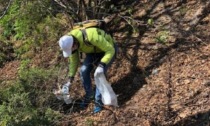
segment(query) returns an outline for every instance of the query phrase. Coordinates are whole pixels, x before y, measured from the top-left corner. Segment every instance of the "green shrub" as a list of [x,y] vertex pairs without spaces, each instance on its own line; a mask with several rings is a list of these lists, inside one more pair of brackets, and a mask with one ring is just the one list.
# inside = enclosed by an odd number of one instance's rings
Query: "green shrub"
[[3,126],[31,126],[50,125],[54,125],[55,121],[59,118],[60,118],[60,113],[50,108],[51,104],[50,104],[53,99],[52,96],[51,89],[52,85],[47,85],[49,80],[51,80],[54,78],[54,74],[52,69],[47,69],[49,70],[38,68],[31,68],[30,65],[30,60],[23,60],[19,69],[19,77],[15,83],[10,86],[8,86],[4,88],[0,88],[0,125]]
[[[17,57],[20,58],[24,57],[23,59],[31,58],[31,56],[22,56],[30,50],[36,50],[36,48],[41,48],[42,44],[49,41],[54,42],[62,32],[58,29],[65,27],[64,25],[63,27],[59,21],[59,18],[54,17],[49,10],[53,10],[52,6],[52,1],[50,0],[43,1],[29,0],[14,0],[8,10],[6,14],[0,21],[0,42],[3,41],[8,41],[14,44],[15,46],[18,40],[18,47],[14,47],[14,51]],[[0,58],[0,62],[5,59],[2,55]]]
[[12,95],[9,97],[7,102],[5,102],[1,105],[0,106],[0,125],[3,126],[32,126],[49,125],[53,125],[55,120],[59,119],[60,117],[59,113],[49,108],[38,109],[34,107],[31,103],[29,99],[29,95],[27,93],[23,93],[21,94],[17,93]]

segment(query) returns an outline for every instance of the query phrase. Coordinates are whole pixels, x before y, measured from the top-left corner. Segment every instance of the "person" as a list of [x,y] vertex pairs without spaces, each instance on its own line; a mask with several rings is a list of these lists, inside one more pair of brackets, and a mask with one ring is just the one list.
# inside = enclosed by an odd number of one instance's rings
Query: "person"
[[[94,74],[95,77],[100,74],[104,74],[106,75],[107,70],[113,62],[115,58],[117,51],[117,47],[116,43],[112,37],[103,30],[95,27],[90,27],[92,28],[87,28],[85,29],[86,39],[84,36],[84,31],[83,31],[79,29],[74,29],[70,31],[67,35],[62,36],[59,40],[59,45],[61,49],[63,52],[63,56],[65,57],[69,57],[70,64],[69,65],[69,81],[72,83],[78,67],[79,67],[80,61],[80,52],[82,52],[86,54],[86,56],[80,68],[80,74],[81,80],[85,91],[85,95],[80,105],[84,110],[88,105],[93,98],[94,100],[94,92],[92,88],[91,77],[91,71],[96,67]],[[103,104],[101,98],[101,94],[96,86],[95,91],[95,104],[93,112],[96,113],[101,111],[102,109]]]

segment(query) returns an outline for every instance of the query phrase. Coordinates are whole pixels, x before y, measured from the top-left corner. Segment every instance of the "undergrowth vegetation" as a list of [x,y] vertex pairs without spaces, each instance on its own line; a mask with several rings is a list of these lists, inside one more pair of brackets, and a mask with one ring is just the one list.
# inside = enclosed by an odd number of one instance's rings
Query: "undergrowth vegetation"
[[11,86],[3,88],[0,89],[0,97],[1,101],[0,106],[0,115],[1,123],[0,121],[1,126],[11,125],[21,126],[25,125],[29,126],[36,125],[55,125],[55,124],[54,120],[58,120],[60,117],[60,113],[50,108],[50,103],[53,99],[51,91],[52,89],[52,85],[48,85],[49,81],[56,77],[53,71],[57,71],[52,69],[29,68],[30,60],[24,60],[26,61],[22,61],[19,71],[19,76],[16,82],[14,82]]
[[[41,2],[37,1],[30,1],[30,2],[26,0],[22,1],[18,0],[15,0],[11,5],[7,13],[0,21],[2,34],[0,36],[0,40],[1,42],[5,42],[11,44],[13,49],[14,49],[14,56],[17,58],[23,58],[25,59],[30,58],[34,55],[29,55],[31,54],[39,48],[40,48],[43,43],[50,40],[51,41],[55,41],[60,34],[60,32],[63,28],[64,27],[58,19],[59,18],[61,18],[61,16],[57,18],[56,15],[51,15],[53,14],[47,11],[53,8],[50,1]],[[0,59],[4,58],[2,55]]]
[[29,126],[40,125],[54,125],[57,123],[54,121],[60,119],[60,113],[50,108],[50,103],[53,99],[51,91],[53,86],[49,84],[49,80],[53,81],[56,77],[53,72],[57,70],[49,68],[45,68],[31,67],[30,63],[32,58],[40,49],[45,42],[55,42],[60,33],[60,30],[64,27],[61,23],[61,20],[58,20],[57,17],[52,15],[48,10],[52,8],[50,0],[44,2],[36,1],[19,0],[15,0],[8,9],[6,15],[0,20],[1,30],[0,40],[1,44],[0,63],[1,66],[7,61],[15,59],[17,60],[21,60],[21,64],[18,71],[18,78],[14,81],[10,82],[9,86],[0,86],[0,126],[21,126],[25,125]]

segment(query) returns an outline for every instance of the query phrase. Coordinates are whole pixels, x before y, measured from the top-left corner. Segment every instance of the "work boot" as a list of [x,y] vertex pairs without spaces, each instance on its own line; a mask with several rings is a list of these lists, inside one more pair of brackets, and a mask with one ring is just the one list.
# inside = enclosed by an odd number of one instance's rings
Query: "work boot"
[[97,113],[101,111],[103,108],[103,104],[101,100],[96,102],[95,103],[94,109],[93,113]]

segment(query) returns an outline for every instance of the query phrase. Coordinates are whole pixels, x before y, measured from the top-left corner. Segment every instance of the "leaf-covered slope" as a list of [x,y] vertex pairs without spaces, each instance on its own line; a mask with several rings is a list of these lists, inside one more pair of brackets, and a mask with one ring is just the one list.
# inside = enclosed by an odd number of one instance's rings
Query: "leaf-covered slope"
[[[47,106],[54,111],[58,112],[62,118],[53,120],[55,125],[76,125],[80,126],[89,125],[117,125],[115,126],[130,125],[150,126],[159,125],[166,125],[175,126],[186,125],[194,126],[201,125],[208,126],[210,122],[209,120],[210,114],[210,62],[210,43],[209,39],[210,33],[210,26],[209,1],[197,1],[193,0],[187,1],[180,1],[176,0],[168,1],[142,1],[138,2],[132,1],[128,4],[126,9],[121,8],[122,11],[113,16],[112,28],[113,34],[119,46],[119,55],[111,67],[108,72],[108,78],[114,90],[118,96],[119,104],[120,108],[114,108],[106,105],[103,111],[94,115],[91,113],[93,108],[93,101],[86,110],[79,109],[79,104],[84,92],[78,73],[71,88],[71,96],[76,100],[74,104],[66,105],[61,101],[56,100],[54,96],[50,97],[43,92],[50,92],[57,83],[64,83],[66,69],[65,65],[66,61],[63,60],[62,53],[58,51],[57,43],[50,41],[41,44],[41,47],[35,50],[37,52],[30,63],[29,68],[46,68],[46,70],[57,67],[60,69],[55,69],[52,78],[50,75],[50,80],[38,80],[44,78],[41,73],[44,75],[44,71],[39,72],[27,71],[25,72],[32,72],[36,81],[24,80],[33,84],[35,89],[42,92],[46,98],[41,97],[40,93],[36,94],[41,100],[36,103],[33,102],[33,105],[38,107],[40,116],[45,114],[39,110]],[[14,79],[14,75],[18,70],[19,62],[14,61],[4,65],[0,72],[6,74],[0,74],[0,78],[3,84],[9,79]],[[149,19],[155,22],[147,24]]]

